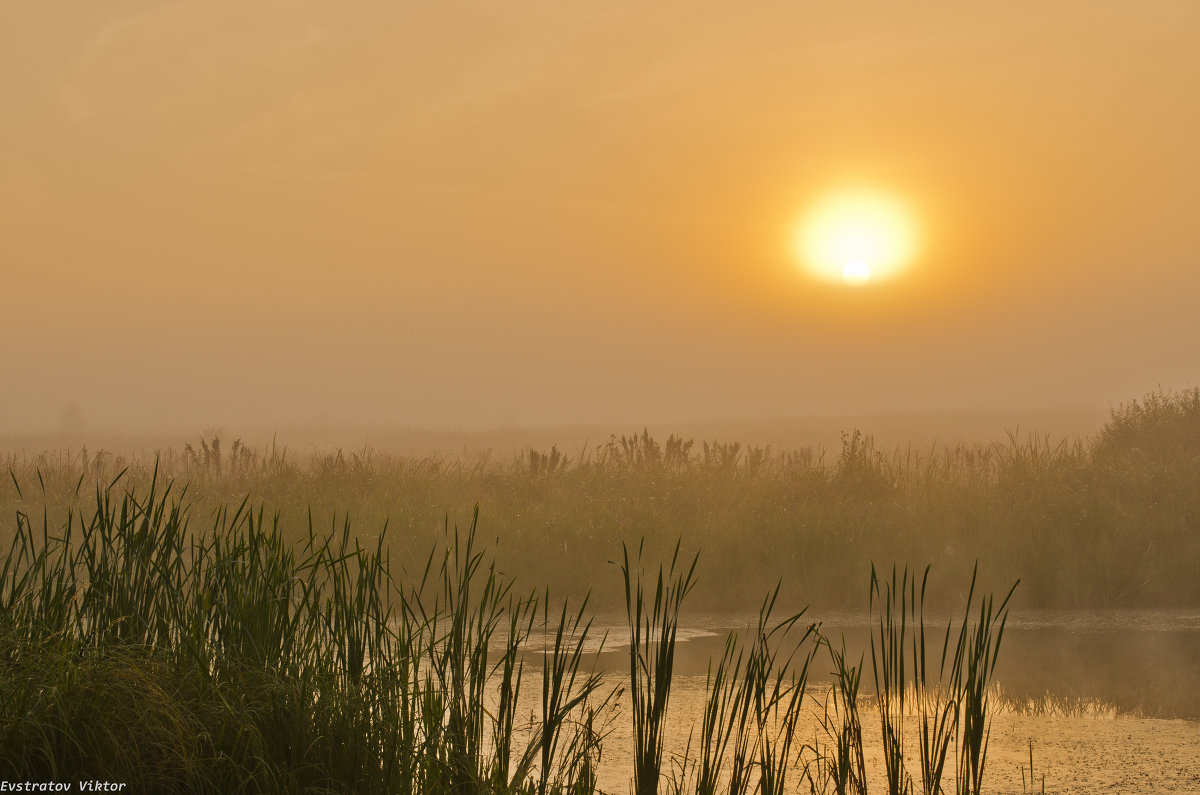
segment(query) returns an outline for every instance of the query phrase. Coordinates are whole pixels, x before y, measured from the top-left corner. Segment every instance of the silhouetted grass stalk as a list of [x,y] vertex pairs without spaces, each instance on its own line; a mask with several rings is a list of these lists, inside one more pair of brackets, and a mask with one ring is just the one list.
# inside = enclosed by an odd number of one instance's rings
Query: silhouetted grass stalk
[[990,720],[989,710],[991,683],[998,657],[1008,614],[1008,605],[1020,581],[1015,582],[997,608],[991,593],[981,599],[977,622],[967,631],[978,566],[973,573],[964,617],[960,646],[964,651],[960,680],[955,683],[959,701],[961,732],[958,750],[958,766],[957,787],[960,795],[978,795],[982,791],[988,741],[990,737]]
[[844,637],[839,648],[835,648],[827,638],[822,638],[834,667],[832,685],[827,695],[821,719],[821,727],[829,742],[816,741],[809,748],[812,754],[805,767],[804,775],[812,793],[826,793],[831,786],[835,795],[865,795],[867,790],[863,735],[858,702],[863,660],[861,656],[857,665],[848,665]]
[[913,585],[909,580],[907,567],[898,583],[895,566],[890,581],[881,581],[872,565],[870,589],[870,604],[872,613],[879,606],[878,632],[872,636],[871,647],[872,667],[881,726],[882,744],[889,795],[908,795],[912,789],[912,778],[906,767],[904,744],[905,700],[909,690],[909,683],[905,669],[908,635],[908,606]]
[[[956,636],[952,620],[946,626],[939,664],[935,672],[928,658],[924,608],[930,569],[926,568],[917,593],[917,577],[893,567],[890,580],[881,579],[872,567],[870,598],[872,611],[879,608],[878,621],[870,644],[889,794],[903,795],[912,791],[915,781],[908,770],[904,744],[905,722],[910,715],[906,702],[914,703],[917,727],[921,790],[926,795],[942,793],[945,765],[952,745],[956,756],[956,788],[960,795],[977,795],[981,792],[990,729],[989,702],[992,679],[1007,618],[1008,604],[1020,580],[1015,583],[997,608],[991,594],[981,600],[977,619],[971,623],[978,572],[976,564],[968,591],[964,615]],[[853,670],[845,669],[844,660],[834,657],[842,690],[857,684]],[[850,779],[841,772],[844,756],[839,747],[836,767],[838,781]]]
[[680,546],[677,542],[668,570],[659,567],[652,602],[644,583],[641,561],[644,543],[639,545],[636,566],[631,562],[628,547],[623,544],[623,557],[620,566],[624,581],[627,619],[630,635],[630,672],[628,684],[630,691],[634,749],[634,795],[657,795],[662,771],[664,737],[674,665],[674,652],[682,601],[694,585],[695,557],[687,570],[678,570]]
[[755,643],[747,664],[747,678],[756,721],[759,775],[758,790],[764,795],[779,795],[785,791],[797,725],[804,702],[810,666],[817,649],[818,625],[811,623],[788,650],[785,658],[780,656],[788,635],[802,618],[804,611],[772,624],[771,617],[779,591],[778,585],[760,610]]
[[[911,604],[916,626],[913,647],[913,661],[919,730],[919,745],[922,791],[924,795],[938,795],[943,791],[942,781],[946,760],[958,726],[958,702],[957,684],[961,667],[966,625],[961,630],[949,668],[947,668],[947,656],[951,635],[951,624],[947,623],[940,660],[936,675],[932,672],[927,655],[924,608],[930,568],[926,567],[922,577],[919,597]],[[966,602],[970,606],[974,587],[974,578]]]

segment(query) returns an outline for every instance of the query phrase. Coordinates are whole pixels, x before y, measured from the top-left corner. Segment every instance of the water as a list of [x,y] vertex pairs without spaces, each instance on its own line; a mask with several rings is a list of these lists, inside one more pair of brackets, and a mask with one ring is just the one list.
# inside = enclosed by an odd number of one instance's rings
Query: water
[[[1010,616],[995,679],[1008,704],[995,710],[987,759],[985,791],[993,793],[1041,792],[1043,776],[1046,792],[1094,793],[1123,792],[1200,793],[1200,611],[1024,611]],[[687,745],[690,730],[699,726],[708,661],[721,656],[727,631],[739,631],[744,638],[753,624],[754,616],[706,616],[680,628],[676,653],[676,677],[671,696],[666,756],[678,757]],[[632,765],[632,744],[627,703],[617,702],[600,769],[600,788],[611,793],[627,793]],[[628,629],[620,617],[604,617],[596,623],[597,637],[606,636],[604,648],[595,658],[610,687],[625,683],[628,673]],[[872,691],[868,641],[871,628],[867,614],[834,614],[823,617],[823,632],[834,639],[845,637],[852,660],[865,653],[864,692]],[[822,652],[814,664],[810,690],[814,694],[813,710],[800,725],[796,745],[825,740],[818,716],[820,698],[828,687],[830,664]],[[877,776],[872,791],[883,789],[879,722],[871,701],[864,703],[863,725],[868,765]],[[946,620],[929,617],[925,629],[936,638],[929,651],[939,657]],[[1030,745],[1032,744],[1034,787],[1029,787]],[[916,767],[915,737],[909,739],[914,771]],[[946,785],[953,786],[953,772],[948,770]],[[800,782],[793,780],[789,789],[796,792]]]
[[[995,678],[1006,694],[1015,698],[1102,703],[1123,716],[1200,720],[1200,610],[1146,611],[1128,610],[1056,611],[1015,611],[1008,620]],[[755,615],[704,616],[680,628],[676,653],[676,671],[683,675],[704,675],[710,658],[720,658],[727,633],[752,634]],[[836,641],[844,636],[851,659],[864,655],[868,669],[864,682],[870,678],[869,639],[872,627],[867,613],[808,614],[804,618],[822,622],[822,633]],[[596,637],[607,636],[604,653],[597,658],[601,670],[619,672],[627,669],[628,630],[622,617],[604,616],[592,629]],[[928,654],[940,656],[947,618],[926,616]],[[817,680],[823,677],[827,667],[817,666]]]

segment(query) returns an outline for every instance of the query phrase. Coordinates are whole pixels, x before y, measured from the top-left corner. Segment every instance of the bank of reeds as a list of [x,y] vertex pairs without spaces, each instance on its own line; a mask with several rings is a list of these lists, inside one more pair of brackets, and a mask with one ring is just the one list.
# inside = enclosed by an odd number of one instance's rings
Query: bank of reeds
[[[592,625],[585,598],[575,609],[544,592],[521,595],[477,541],[477,513],[464,533],[444,528],[441,542],[412,570],[392,569],[383,532],[365,547],[345,521],[324,531],[312,524],[299,542],[284,538],[277,520],[246,502],[214,512],[210,525],[193,529],[188,508],[155,476],[144,494],[122,488],[120,479],[95,492],[90,517],[72,511],[60,527],[21,513],[10,549],[0,565],[0,778],[51,781],[83,776],[127,783],[137,790],[186,792],[595,793],[611,705],[627,690],[633,733],[632,792],[780,795],[806,785],[814,791],[866,792],[865,739],[858,713],[860,673],[799,613],[775,619],[779,585],[763,600],[752,637],[731,636],[709,680],[699,735],[680,759],[663,756],[681,608],[695,581],[696,559],[683,563],[678,542],[668,565],[647,580],[640,549],[621,558],[630,636],[628,679],[607,682],[589,666]],[[954,733],[961,793],[979,793],[986,753],[989,682],[1002,634],[1007,598],[995,611],[988,596],[973,624],[964,619],[954,646],[948,625],[938,681],[925,680],[924,619],[907,573],[898,583],[872,578],[872,605],[880,601],[879,657],[872,651],[889,781],[905,782],[911,757],[899,743],[897,698],[923,705],[928,691],[953,709],[936,713],[943,739]],[[824,713],[829,746],[797,744],[800,717],[810,706],[809,673],[821,647],[828,647],[836,666],[831,711]],[[927,738],[919,756],[927,792],[938,792],[948,741],[934,740],[936,767],[931,769]],[[880,660],[910,660],[906,620],[920,632],[908,670],[882,667]],[[541,692],[521,695],[526,666],[541,667]]]
[[632,563],[627,545],[623,544],[620,564],[624,585],[629,632],[629,683],[633,729],[634,762],[633,795],[658,795],[663,765],[663,749],[674,666],[674,656],[682,602],[694,584],[696,557],[686,570],[678,572],[680,546],[677,542],[668,570],[659,567],[651,599],[642,569],[642,545]]
[[[1064,442],[1016,435],[992,445],[880,449],[864,433],[847,433],[841,450],[772,450],[722,442],[697,442],[635,433],[577,450],[527,451],[514,459],[409,457],[369,451],[299,454],[279,448],[255,450],[212,437],[182,450],[159,450],[160,473],[185,483],[199,517],[244,498],[282,512],[278,528],[289,541],[308,534],[308,507],[320,526],[348,513],[369,547],[386,519],[390,522],[393,564],[416,567],[440,534],[446,515],[466,525],[477,503],[486,517],[500,568],[578,602],[622,538],[645,538],[646,554],[665,560],[680,536],[686,549],[704,549],[709,573],[689,598],[694,608],[753,612],[763,594],[782,581],[781,602],[795,608],[814,600],[822,607],[860,605],[862,572],[881,559],[957,571],[975,560],[987,561],[987,588],[997,591],[1020,576],[1026,607],[1168,607],[1200,604],[1200,489],[1200,391],[1158,392],[1118,408],[1107,426],[1093,439]],[[154,472],[155,455],[124,459],[90,450],[10,456],[0,487],[0,543],[12,538],[14,512],[49,509],[54,524],[127,467],[122,483],[144,492]],[[617,579],[593,594],[591,603],[600,610],[619,610],[624,602]],[[940,611],[957,607],[958,594],[933,588],[926,598]]]
[[[879,716],[882,777],[889,795],[908,795],[918,790],[924,795],[944,794],[947,763],[954,772],[953,791],[961,795],[979,795],[983,788],[993,697],[1000,695],[993,679],[1015,582],[998,606],[990,593],[976,601],[977,568],[972,574],[962,621],[947,621],[938,652],[937,636],[927,635],[924,609],[930,570],[927,566],[921,578],[894,567],[889,578],[871,571],[870,600],[874,624],[870,641],[871,668],[875,689],[871,699]],[[833,666],[833,684],[827,694],[820,723],[824,736],[809,746],[804,775],[813,794],[864,795],[868,789],[859,693],[864,666],[862,657],[855,666],[847,660],[844,640],[836,648],[829,638],[820,639]],[[912,720],[916,728],[905,727]]]
[[[302,542],[285,540],[275,520],[245,504],[215,513],[211,526],[192,533],[186,509],[155,478],[145,495],[119,491],[119,483],[97,493],[91,518],[72,513],[60,528],[21,513],[10,550],[0,566],[0,778],[53,781],[83,776],[125,783],[137,791],[220,792],[566,792],[594,772],[602,730],[595,724],[600,678],[583,668],[588,629],[580,617],[552,614],[546,600],[517,595],[475,544],[475,526],[453,534],[411,575],[390,570],[383,533],[372,548],[360,544],[347,523],[323,533],[312,526]],[[529,641],[538,628],[539,608],[543,627],[554,639],[544,653],[540,719],[524,727],[516,710]]]

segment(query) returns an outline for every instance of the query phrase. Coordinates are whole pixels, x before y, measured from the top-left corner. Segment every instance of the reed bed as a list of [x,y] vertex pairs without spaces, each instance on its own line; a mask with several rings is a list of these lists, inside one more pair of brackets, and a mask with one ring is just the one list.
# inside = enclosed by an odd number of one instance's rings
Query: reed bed
[[[840,450],[771,450],[732,443],[658,439],[640,432],[571,452],[530,450],[509,460],[416,458],[363,450],[302,455],[280,448],[255,450],[214,437],[185,448],[125,458],[91,450],[10,456],[0,486],[0,544],[12,539],[14,513],[50,510],[52,525],[123,471],[126,486],[143,492],[155,472],[187,484],[194,513],[207,517],[221,505],[249,500],[280,513],[279,532],[292,541],[307,536],[310,512],[320,527],[351,517],[365,545],[371,546],[386,520],[395,565],[416,566],[440,536],[446,515],[465,526],[478,503],[501,570],[579,603],[623,539],[645,538],[646,555],[665,561],[679,538],[685,549],[704,550],[708,571],[689,598],[694,609],[754,612],[762,595],[782,581],[781,602],[792,607],[859,607],[862,575],[876,560],[959,571],[975,560],[987,561],[985,588],[997,591],[1021,577],[1023,607],[1176,607],[1200,604],[1200,490],[1200,398],[1195,390],[1179,394],[1159,392],[1116,409],[1109,424],[1091,440],[1059,441],[1014,435],[1002,443],[983,446],[878,449],[867,434],[848,433]],[[590,600],[597,610],[618,612],[625,606],[619,579],[600,578]],[[926,599],[939,610],[957,609],[961,595],[935,587]]]
[[[840,725],[827,721],[837,752],[797,743],[800,718],[814,704],[808,681],[816,654],[829,643],[801,612],[775,620],[778,585],[762,603],[754,633],[743,642],[733,633],[711,677],[697,747],[668,760],[662,752],[680,615],[695,578],[697,558],[681,564],[679,543],[669,563],[648,580],[641,558],[625,549],[620,565],[628,599],[630,677],[613,684],[589,667],[591,626],[586,599],[575,609],[543,592],[521,596],[477,542],[477,514],[463,533],[445,527],[443,538],[414,570],[392,571],[383,533],[367,548],[344,522],[291,543],[282,536],[276,519],[244,502],[214,512],[211,524],[195,529],[173,486],[152,477],[146,494],[121,489],[119,480],[96,492],[90,517],[71,512],[60,528],[20,513],[11,547],[0,565],[0,777],[51,782],[80,775],[123,782],[141,790],[189,792],[594,793],[613,703],[628,689],[634,733],[633,793],[767,795],[837,786],[850,759],[862,769],[864,739],[856,712],[859,674],[842,666]],[[971,715],[986,720],[988,705],[955,679],[954,701],[965,718],[962,749],[970,747]],[[991,616],[990,599],[962,648],[983,648],[982,687],[999,646],[974,641]],[[902,676],[888,679],[875,698],[881,703],[922,683]],[[520,695],[526,666],[541,667],[541,693]],[[541,707],[525,721],[519,714],[531,699]],[[968,771],[980,781],[984,758]]]
[[[73,512],[60,529],[19,514],[15,536],[0,571],[0,778],[51,781],[82,775],[126,783],[137,790],[192,792],[569,792],[594,769],[600,738],[592,723],[600,677],[581,669],[588,628],[565,613],[554,619],[545,600],[517,595],[475,545],[475,527],[451,533],[412,576],[390,570],[382,533],[374,547],[364,547],[345,524],[292,543],[284,540],[276,521],[246,504],[216,512],[211,527],[192,533],[187,508],[153,477],[147,493],[116,492],[117,484],[95,494],[95,511],[86,521]],[[540,609],[556,640],[540,660],[544,672],[541,717],[527,726],[525,746],[514,744],[517,704],[526,646]],[[499,692],[498,708],[488,709],[491,693]]]

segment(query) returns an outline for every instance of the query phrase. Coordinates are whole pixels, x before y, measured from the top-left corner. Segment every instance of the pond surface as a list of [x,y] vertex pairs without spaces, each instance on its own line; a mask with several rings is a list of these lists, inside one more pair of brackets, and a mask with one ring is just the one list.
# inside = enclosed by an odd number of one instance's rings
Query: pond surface
[[[1046,792],[1079,793],[1124,792],[1200,793],[1200,611],[1025,611],[1010,615],[994,680],[1005,700],[994,713],[986,767],[986,793],[1042,792],[1043,776]],[[680,627],[676,652],[676,678],[671,694],[666,757],[678,757],[687,746],[689,734],[700,722],[709,659],[720,658],[728,631],[736,631],[743,638],[753,634],[754,615],[709,615]],[[601,789],[613,793],[629,792],[632,766],[632,735],[627,703],[621,703],[614,713],[600,768]],[[851,660],[864,655],[863,694],[873,692],[869,646],[871,624],[866,614],[805,615],[805,619],[822,620],[822,633],[838,642],[844,636]],[[606,616],[596,621],[593,631],[607,640],[595,660],[613,686],[627,679],[629,633],[622,617]],[[828,688],[830,663],[823,650],[815,660],[810,678],[811,708],[798,729],[797,745],[826,740],[819,718],[821,699]],[[862,704],[866,759],[877,778],[870,790],[884,791],[879,719],[869,698]],[[947,619],[928,616],[925,628],[931,656],[939,657]],[[1029,786],[1031,744],[1035,787]],[[909,742],[916,770],[915,736]],[[794,779],[788,790],[801,791]],[[952,770],[945,783],[953,788]]]

